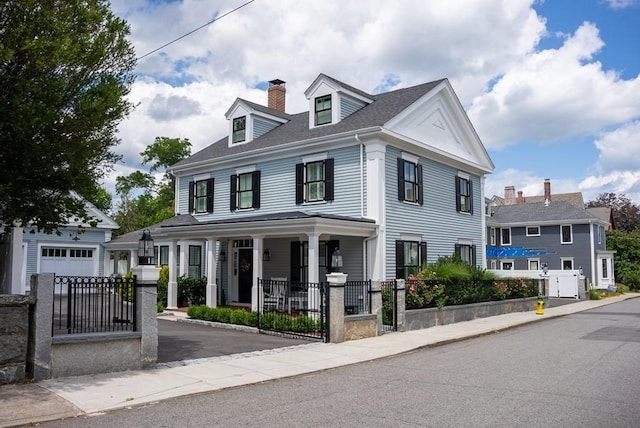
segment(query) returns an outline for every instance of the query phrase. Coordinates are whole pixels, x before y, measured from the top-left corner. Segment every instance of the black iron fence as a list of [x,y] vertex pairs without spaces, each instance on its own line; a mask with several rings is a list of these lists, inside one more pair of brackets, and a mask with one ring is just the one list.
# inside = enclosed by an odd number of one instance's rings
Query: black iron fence
[[381,282],[382,306],[382,312],[383,330],[384,332],[397,331],[397,310],[398,312],[397,296],[398,292],[396,280],[390,280]]
[[53,319],[52,335],[130,331],[136,331],[136,305],[135,278],[56,276],[54,280]]
[[360,314],[371,314],[371,298],[370,300],[371,280],[365,281],[349,281],[345,282],[344,295],[345,314],[349,315]]
[[291,337],[307,338],[328,341],[327,316],[328,304],[328,287],[323,283],[292,282],[284,280],[271,280],[259,279],[259,285],[262,290],[262,295],[258,302],[258,324],[261,331],[275,332]]

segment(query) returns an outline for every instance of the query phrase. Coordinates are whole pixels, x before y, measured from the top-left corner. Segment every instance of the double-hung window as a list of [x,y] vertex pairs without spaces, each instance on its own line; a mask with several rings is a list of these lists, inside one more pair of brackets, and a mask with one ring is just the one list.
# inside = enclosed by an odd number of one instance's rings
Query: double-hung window
[[305,163],[296,164],[296,204],[308,203],[313,202],[330,201],[334,199],[334,159],[329,159],[317,160]]
[[244,142],[246,138],[246,116],[244,116],[233,119],[233,133],[232,142],[235,143]]
[[564,244],[570,244],[573,242],[572,235],[572,225],[562,225],[560,226],[561,238],[561,243]]
[[396,240],[396,279],[407,279],[410,274],[416,274],[427,261],[427,242],[410,241]]
[[462,261],[470,265],[475,266],[476,264],[475,257],[476,249],[476,245],[462,244],[455,244],[454,249],[454,255]]
[[423,204],[423,184],[422,167],[419,163],[408,160],[399,157],[397,162],[398,170],[398,199],[403,202],[417,203],[421,205]]
[[315,98],[315,126],[322,125],[332,123],[332,121],[331,95],[326,95],[319,97]]
[[189,213],[209,213],[213,212],[214,179],[212,178],[190,182],[189,191]]
[[230,204],[230,211],[248,209],[256,209],[260,207],[260,171],[252,171],[231,176],[230,187],[231,187]]
[[501,228],[500,234],[501,236],[501,245],[511,245],[511,229],[509,228]]
[[455,177],[456,193],[456,210],[460,212],[472,214],[473,212],[472,195],[472,181],[468,178],[457,176]]
[[195,245],[189,245],[188,252],[188,277],[195,278],[200,278],[202,275],[202,247]]

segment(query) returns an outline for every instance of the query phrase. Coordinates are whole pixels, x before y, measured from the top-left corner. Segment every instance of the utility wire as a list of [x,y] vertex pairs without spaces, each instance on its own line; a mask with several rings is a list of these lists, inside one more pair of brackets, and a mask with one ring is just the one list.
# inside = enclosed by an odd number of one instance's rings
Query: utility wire
[[179,37],[151,51],[137,58],[137,62],[138,61],[166,47],[190,35],[211,24],[235,12],[251,3],[256,0],[249,0],[243,4],[222,15],[221,15],[210,21]]

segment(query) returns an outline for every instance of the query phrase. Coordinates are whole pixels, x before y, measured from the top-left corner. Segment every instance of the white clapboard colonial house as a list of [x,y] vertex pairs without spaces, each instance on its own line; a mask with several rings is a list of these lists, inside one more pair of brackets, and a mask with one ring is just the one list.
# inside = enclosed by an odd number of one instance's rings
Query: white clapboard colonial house
[[[285,81],[272,80],[268,89],[268,107],[238,98],[227,111],[228,135],[168,169],[176,180],[176,216],[150,229],[157,248],[156,264],[169,265],[169,307],[175,307],[178,275],[207,276],[207,305],[215,306],[221,303],[256,307],[260,279],[283,279],[287,281],[316,283],[324,281],[333,252],[339,247],[349,280],[383,280],[406,277],[408,270],[441,257],[456,254],[474,264],[485,266],[484,176],[493,171],[493,164],[447,79],[377,94],[370,94],[321,73],[305,91],[310,110],[292,115],[285,112]],[[116,254],[112,259],[133,258],[141,231],[115,238],[106,246]]]
[[48,234],[39,231],[29,224],[11,228],[10,234],[8,225],[0,228],[0,288],[7,294],[24,294],[30,289],[30,275],[37,273],[53,273],[60,276],[105,276],[105,266],[110,256],[105,250],[104,243],[111,240],[112,232],[119,227],[112,219],[89,202],[85,201],[85,208],[89,217],[96,220],[95,226],[72,219],[56,233]]

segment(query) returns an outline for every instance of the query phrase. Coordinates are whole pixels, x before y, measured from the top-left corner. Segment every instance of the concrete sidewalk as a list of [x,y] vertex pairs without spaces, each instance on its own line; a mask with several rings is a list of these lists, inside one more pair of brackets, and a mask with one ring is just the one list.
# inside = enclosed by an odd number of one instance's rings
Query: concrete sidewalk
[[618,302],[640,296],[637,292],[623,295],[595,301],[583,301],[562,306],[545,309],[544,315],[536,315],[534,311],[514,313],[414,331],[386,334],[382,336],[336,344],[314,343],[263,351],[163,364],[152,370],[74,377],[44,381],[37,384],[12,385],[0,387],[0,427],[17,426],[28,423],[50,420],[144,404],[174,397],[217,390],[303,374],[348,365],[403,353],[423,347],[447,343],[503,330],[520,325],[575,313]]

